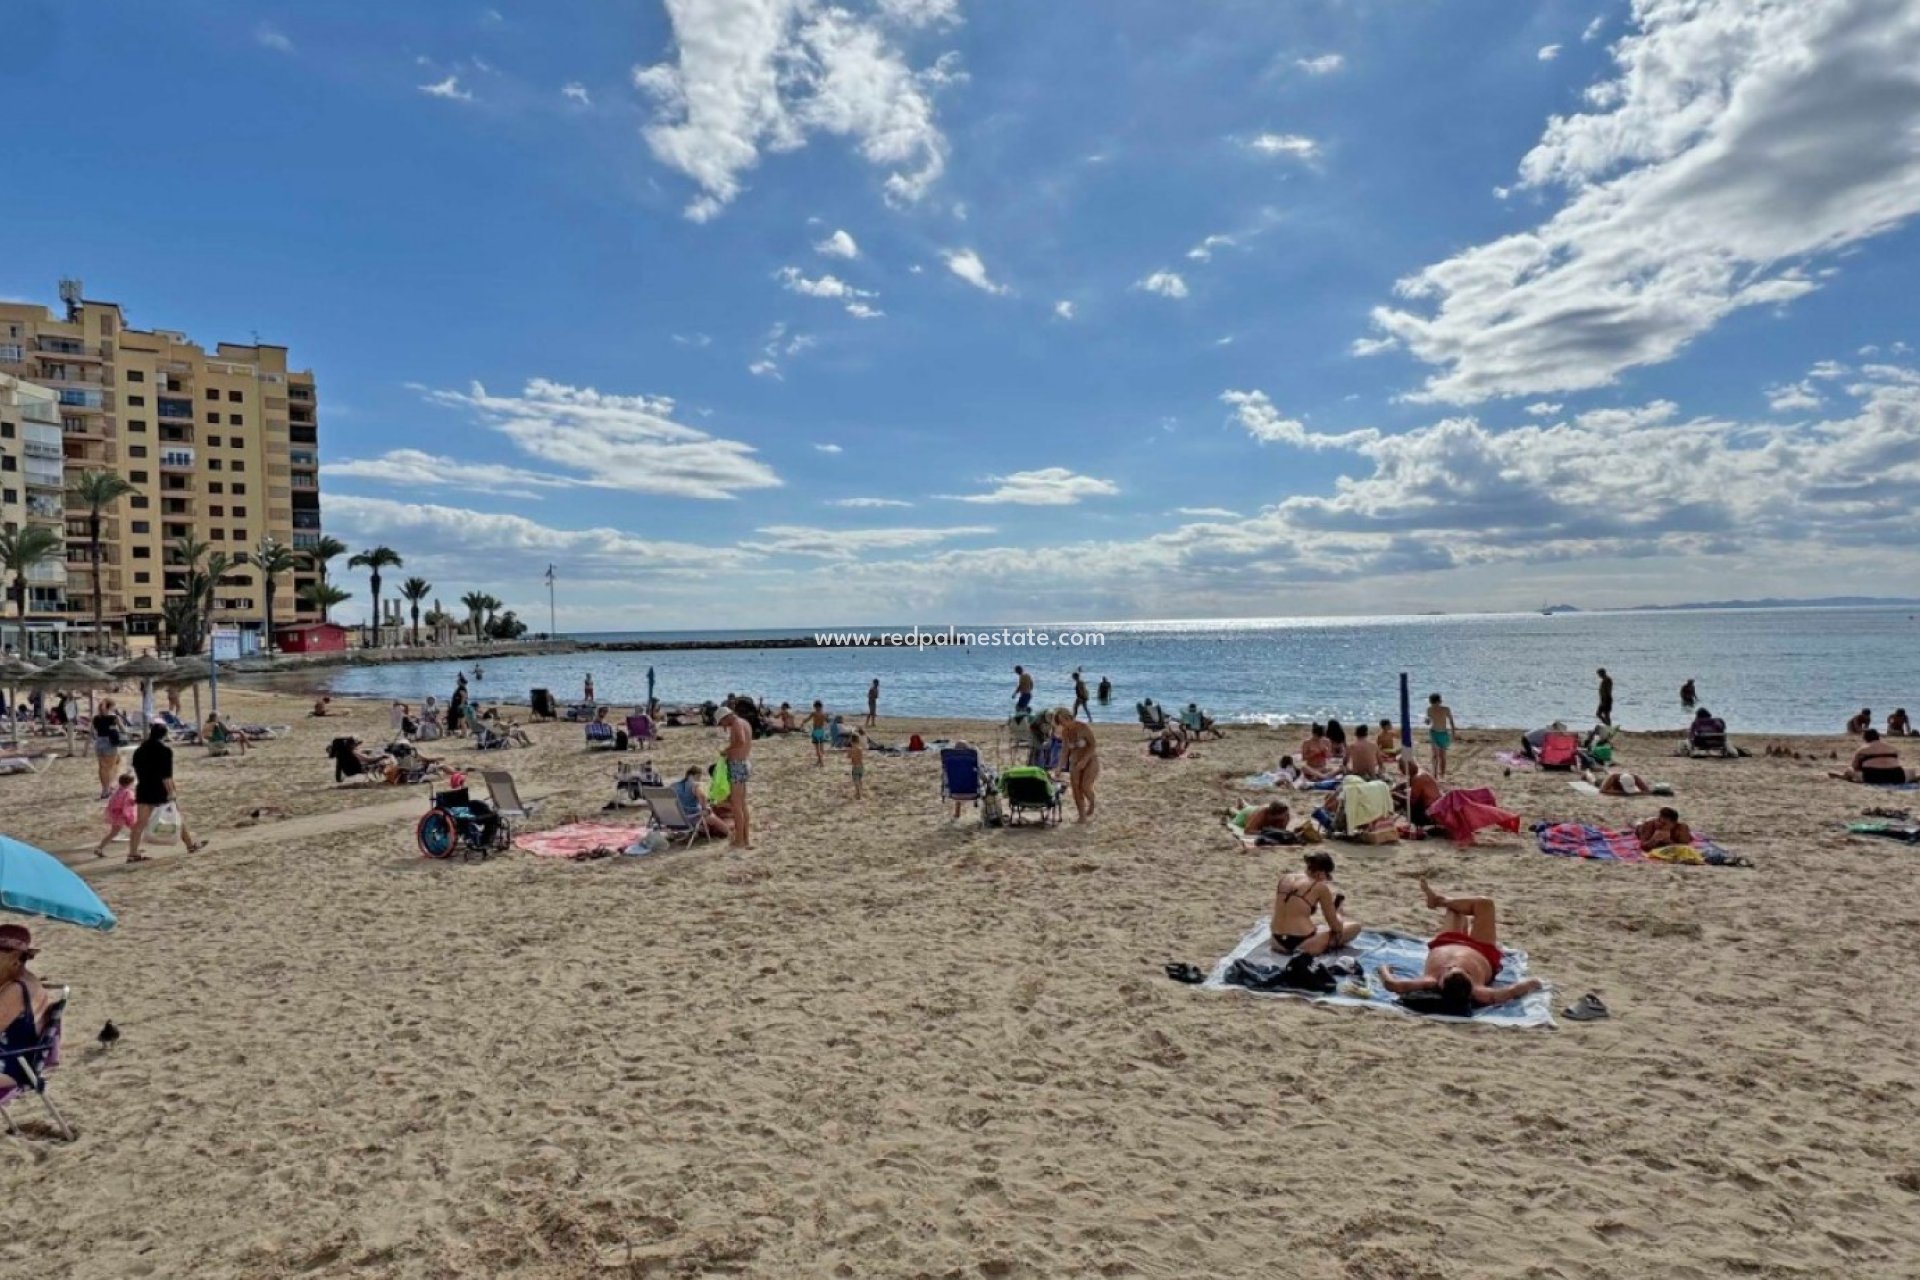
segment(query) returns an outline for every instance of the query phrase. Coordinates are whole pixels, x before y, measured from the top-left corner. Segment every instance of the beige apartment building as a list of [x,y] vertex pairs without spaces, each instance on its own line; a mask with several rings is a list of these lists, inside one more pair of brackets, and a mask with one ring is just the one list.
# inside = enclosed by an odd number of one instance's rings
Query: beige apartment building
[[[57,531],[64,530],[64,475],[62,435],[55,391],[0,373],[0,528],[12,532],[34,524]],[[67,622],[65,595],[67,567],[58,560],[31,567],[25,574],[25,639],[10,587],[0,628],[4,646],[27,652],[58,652]]]
[[[184,570],[172,548],[185,536],[233,556],[238,567],[220,579],[213,614],[214,625],[260,631],[265,621],[264,585],[244,560],[264,536],[299,549],[312,546],[321,537],[315,383],[311,372],[290,370],[284,346],[220,344],[210,353],[177,331],[130,328],[119,304],[84,299],[77,281],[61,282],[64,315],[34,305],[0,302],[0,372],[52,392],[67,482],[89,469],[114,469],[135,487],[104,520],[101,590],[105,620],[114,632],[137,636],[159,633],[164,602],[184,588]],[[50,613],[63,616],[69,630],[91,627],[94,606],[87,540],[87,511],[66,500],[67,562],[58,593],[43,597]],[[275,623],[318,620],[294,594],[319,574],[304,568],[276,583]]]

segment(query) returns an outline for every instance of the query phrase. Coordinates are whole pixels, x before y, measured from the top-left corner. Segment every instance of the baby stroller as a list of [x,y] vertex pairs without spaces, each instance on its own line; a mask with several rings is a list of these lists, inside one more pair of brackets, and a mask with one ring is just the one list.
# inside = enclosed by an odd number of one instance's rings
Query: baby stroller
[[431,807],[416,826],[416,841],[423,856],[437,860],[451,859],[456,853],[463,853],[466,860],[484,859],[511,847],[513,836],[512,825],[489,804],[471,798],[468,789],[464,787],[433,793]]

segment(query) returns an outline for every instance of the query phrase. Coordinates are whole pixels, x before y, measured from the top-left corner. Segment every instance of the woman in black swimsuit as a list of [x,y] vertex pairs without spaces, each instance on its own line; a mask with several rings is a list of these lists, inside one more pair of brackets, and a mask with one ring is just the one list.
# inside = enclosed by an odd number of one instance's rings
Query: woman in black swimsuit
[[[1317,851],[1304,855],[1304,870],[1285,873],[1278,880],[1271,918],[1272,948],[1282,955],[1304,954],[1312,957],[1351,943],[1359,933],[1362,926],[1344,919],[1340,910],[1345,897],[1335,892],[1332,881],[1335,863],[1329,854]],[[1316,910],[1323,923],[1314,920]]]

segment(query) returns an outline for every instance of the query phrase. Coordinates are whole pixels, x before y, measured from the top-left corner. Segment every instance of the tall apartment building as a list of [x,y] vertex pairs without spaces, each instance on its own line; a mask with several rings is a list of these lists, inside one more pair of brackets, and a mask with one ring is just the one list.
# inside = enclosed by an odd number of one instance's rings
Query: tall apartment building
[[[11,532],[32,525],[64,530],[63,443],[55,391],[0,373],[0,527]],[[53,652],[60,647],[58,633],[66,629],[66,565],[58,559],[31,567],[27,572],[26,622],[30,632],[53,633],[49,638],[23,646],[30,652]],[[21,645],[10,594],[0,631],[9,646]]]
[[[219,344],[211,354],[178,332],[129,328],[120,305],[83,299],[77,282],[62,281],[63,316],[34,305],[0,302],[0,370],[54,391],[67,481],[88,469],[114,469],[135,487],[104,520],[101,593],[107,624],[134,636],[159,632],[164,602],[184,590],[185,568],[173,548],[181,537],[201,541],[232,556],[238,566],[219,580],[213,615],[215,624],[258,630],[265,622],[264,584],[244,562],[263,536],[299,548],[311,547],[321,536],[315,382],[311,371],[290,371],[284,346]],[[86,510],[66,500],[67,568],[61,596],[70,625],[90,625],[94,607]],[[275,622],[317,621],[294,593],[319,575],[305,568],[276,583]]]

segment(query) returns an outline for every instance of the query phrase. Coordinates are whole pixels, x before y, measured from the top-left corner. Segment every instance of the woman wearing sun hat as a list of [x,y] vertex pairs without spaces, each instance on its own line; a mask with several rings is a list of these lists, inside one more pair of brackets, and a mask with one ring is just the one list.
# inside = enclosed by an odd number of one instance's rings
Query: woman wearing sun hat
[[[29,930],[21,925],[0,924],[0,1051],[23,1049],[38,1043],[41,1032],[41,1022],[51,1001],[40,980],[27,969],[27,962],[36,956]],[[0,1074],[12,1074],[10,1059],[5,1066],[0,1066]],[[15,1077],[23,1086],[27,1081]]]

